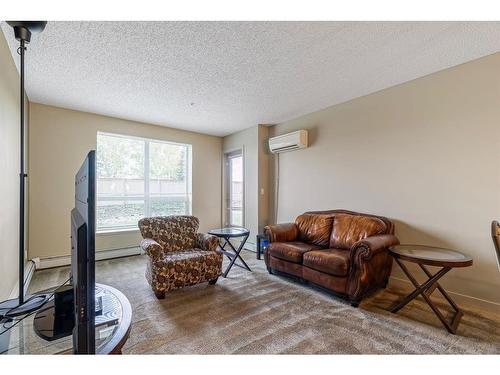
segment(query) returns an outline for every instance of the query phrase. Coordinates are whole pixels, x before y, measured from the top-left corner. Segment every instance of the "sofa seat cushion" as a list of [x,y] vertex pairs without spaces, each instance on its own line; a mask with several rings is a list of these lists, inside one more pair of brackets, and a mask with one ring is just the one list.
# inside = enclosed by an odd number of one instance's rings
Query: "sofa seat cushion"
[[274,242],[269,245],[267,249],[268,253],[273,257],[291,262],[298,263],[302,263],[303,257],[304,254],[312,250],[319,249],[320,247],[312,244],[308,244],[303,242],[293,241],[295,242]]
[[336,276],[348,276],[350,265],[350,251],[342,249],[324,249],[320,250],[308,251],[303,258],[303,265],[315,270]]
[[387,226],[380,218],[369,216],[345,214],[336,214],[333,223],[333,228],[331,234],[329,246],[331,248],[350,249],[353,244],[368,237],[387,233]]

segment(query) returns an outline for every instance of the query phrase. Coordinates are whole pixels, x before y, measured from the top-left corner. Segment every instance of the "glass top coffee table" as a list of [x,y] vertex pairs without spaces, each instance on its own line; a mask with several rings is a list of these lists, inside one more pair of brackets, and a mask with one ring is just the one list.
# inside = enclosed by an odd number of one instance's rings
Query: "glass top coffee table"
[[[389,248],[390,253],[414,286],[415,290],[394,306],[390,311],[395,313],[405,306],[419,295],[421,295],[445,327],[450,333],[455,334],[459,323],[463,313],[460,309],[437,281],[453,268],[467,267],[472,265],[473,261],[471,257],[455,250],[429,246],[419,245],[397,245]],[[456,313],[449,322],[429,297],[437,288]],[[417,264],[426,275],[428,279],[424,283],[420,284],[410,272],[403,261]],[[426,266],[431,266],[442,267],[434,274],[431,273]]]
[[[48,335],[58,329],[65,330],[67,327],[57,326],[66,323],[60,321],[56,324],[52,319],[52,325],[44,327],[34,321],[54,314],[54,304],[51,300],[35,314],[30,315],[9,330],[0,336],[0,354],[73,354],[73,348],[72,335],[48,341],[40,337],[40,333]],[[121,292],[114,288],[103,284],[96,284],[96,299],[100,298],[102,309],[95,317],[96,325],[95,330],[96,354],[120,354],[123,347],[130,333],[132,320],[132,310],[129,301]],[[10,323],[1,323],[0,332],[9,327]]]
[[[219,242],[219,247],[222,253],[227,256],[230,261],[230,263],[222,275],[223,277],[227,277],[227,275],[231,269],[233,265],[243,268],[251,272],[250,268],[243,259],[240,254],[249,236],[250,232],[248,229],[241,227],[226,227],[208,231],[209,234],[216,236],[223,239],[225,242],[221,245]],[[231,238],[239,238],[241,237],[243,238],[240,242],[237,250],[230,241]],[[241,264],[235,262],[238,257],[241,262]],[[226,245],[228,245],[230,249],[225,249]]]

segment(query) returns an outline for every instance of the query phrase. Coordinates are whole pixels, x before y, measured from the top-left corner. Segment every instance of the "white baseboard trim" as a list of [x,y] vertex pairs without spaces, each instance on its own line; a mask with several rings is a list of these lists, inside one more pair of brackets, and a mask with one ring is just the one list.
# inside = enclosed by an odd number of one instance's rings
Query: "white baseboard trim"
[[[464,307],[471,306],[469,307],[477,308],[491,312],[498,313],[500,310],[500,304],[495,302],[482,299],[471,296],[449,291],[445,289],[448,294],[456,301],[459,306]],[[389,288],[393,287],[410,291],[415,289],[409,280],[402,279],[398,277],[391,276],[389,282]],[[445,300],[439,292],[440,291],[436,291],[432,296],[436,299],[445,302]]]
[[249,250],[255,252],[256,252],[256,244],[252,243],[247,243],[249,242],[245,243],[244,248],[244,249]]
[[[28,289],[34,273],[35,269],[35,263],[32,261],[28,261],[25,265],[25,276],[24,291],[24,295],[26,295]],[[19,279],[15,284],[9,296],[9,299],[18,298]]]
[[[139,246],[133,246],[131,247],[120,248],[114,249],[100,250],[96,251],[95,255],[96,261],[121,257],[136,255],[140,255],[142,252]],[[41,258],[37,261],[38,264],[36,269],[44,269],[57,267],[66,266],[71,264],[71,255],[65,256],[60,256]]]

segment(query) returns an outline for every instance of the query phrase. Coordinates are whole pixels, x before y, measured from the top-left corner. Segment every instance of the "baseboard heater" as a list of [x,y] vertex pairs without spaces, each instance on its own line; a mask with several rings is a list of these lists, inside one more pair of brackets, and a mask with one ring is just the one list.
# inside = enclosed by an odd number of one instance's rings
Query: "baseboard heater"
[[[124,247],[115,249],[111,249],[101,250],[96,251],[95,256],[96,261],[128,256],[139,255],[143,253],[139,246],[131,246],[129,247]],[[36,269],[44,269],[57,267],[71,265],[71,254],[66,256],[61,256],[41,258],[34,258],[33,261],[36,265]]]

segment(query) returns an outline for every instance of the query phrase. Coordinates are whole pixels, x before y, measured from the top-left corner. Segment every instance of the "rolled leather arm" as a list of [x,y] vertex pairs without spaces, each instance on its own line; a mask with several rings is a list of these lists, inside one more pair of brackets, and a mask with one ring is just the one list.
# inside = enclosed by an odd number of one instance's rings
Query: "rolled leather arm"
[[380,235],[368,237],[353,244],[351,248],[351,258],[355,257],[360,256],[365,259],[370,259],[374,255],[388,248],[389,246],[398,245],[399,241],[397,237],[393,235],[389,234],[383,234],[385,235]]
[[148,238],[142,240],[140,246],[148,256],[155,260],[162,258],[164,252],[162,246],[155,241],[155,240]]
[[355,301],[359,302],[369,291],[377,287],[380,287],[387,283],[392,267],[392,259],[387,248],[390,246],[399,244],[399,240],[393,235],[387,234],[368,237],[353,244],[350,255],[351,263],[351,267],[347,292],[351,301]]
[[202,233],[197,233],[196,238],[196,247],[202,249],[202,250],[213,251],[217,251],[219,241],[218,237],[217,237],[213,235]]
[[264,234],[269,238],[270,242],[289,242],[294,241],[298,238],[298,234],[299,234],[297,225],[294,223],[282,223],[284,224],[267,225],[264,229]]

